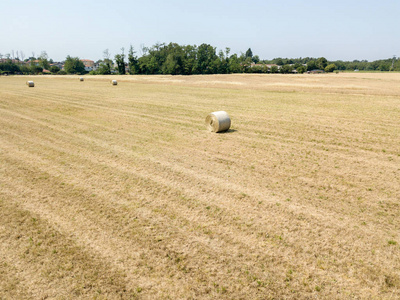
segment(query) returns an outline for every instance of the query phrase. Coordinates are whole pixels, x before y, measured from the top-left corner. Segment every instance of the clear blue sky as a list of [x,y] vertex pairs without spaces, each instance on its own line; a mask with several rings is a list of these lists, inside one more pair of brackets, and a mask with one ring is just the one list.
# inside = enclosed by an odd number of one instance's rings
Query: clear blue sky
[[131,43],[140,55],[140,45],[151,46],[158,42],[175,42],[181,44],[195,44],[208,43],[220,49],[231,47],[231,53],[245,52],[249,47],[263,59],[271,59],[277,57],[318,57],[323,56],[330,60],[340,59],[344,60],[363,59],[372,60],[391,57],[395,55],[400,56],[400,0],[349,0],[325,1],[307,0],[302,1],[288,0],[282,1],[262,0],[199,0],[195,1],[173,0],[149,0],[145,1],[109,0],[70,0],[66,1],[48,0],[27,1],[23,0],[0,0],[0,53],[4,54],[21,49],[26,57],[31,56],[34,51],[37,56],[44,49],[53,60],[63,60],[67,55],[96,60],[102,58],[104,50],[108,48],[113,57],[123,46],[127,51]]

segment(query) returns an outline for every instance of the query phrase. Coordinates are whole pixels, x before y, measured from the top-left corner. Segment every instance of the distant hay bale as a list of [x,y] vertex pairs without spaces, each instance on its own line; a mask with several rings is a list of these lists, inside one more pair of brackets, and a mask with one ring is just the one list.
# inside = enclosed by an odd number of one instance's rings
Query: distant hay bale
[[82,77],[79,78],[80,81],[84,81],[84,78]]
[[206,118],[205,122],[208,129],[213,132],[221,132],[226,131],[230,128],[231,124],[231,120],[228,114],[224,111],[216,111],[218,112],[213,112],[209,114]]
[[34,87],[34,82],[32,81],[28,81],[27,80],[26,85],[28,85],[28,87]]
[[117,80],[113,80],[111,81],[112,85],[117,85],[117,83],[118,85]]

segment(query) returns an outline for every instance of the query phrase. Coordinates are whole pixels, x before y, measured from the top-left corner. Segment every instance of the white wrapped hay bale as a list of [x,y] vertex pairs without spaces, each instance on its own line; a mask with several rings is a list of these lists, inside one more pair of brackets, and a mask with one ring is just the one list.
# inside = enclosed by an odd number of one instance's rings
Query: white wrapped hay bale
[[84,78],[82,77],[79,78],[80,81],[84,81]]
[[113,80],[111,81],[112,85],[117,85],[117,83],[118,85],[117,80]]
[[216,111],[218,112],[213,112],[208,115],[205,122],[208,129],[213,132],[221,132],[226,131],[230,128],[231,124],[231,120],[228,114],[224,111]]
[[27,81],[26,84],[28,87],[34,87],[34,82],[32,81]]

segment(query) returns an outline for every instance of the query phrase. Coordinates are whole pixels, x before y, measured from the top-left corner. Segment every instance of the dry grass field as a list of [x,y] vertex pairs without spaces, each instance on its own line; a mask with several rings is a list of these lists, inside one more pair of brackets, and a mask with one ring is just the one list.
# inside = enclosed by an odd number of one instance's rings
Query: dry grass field
[[[0,77],[0,299],[388,299],[400,299],[400,74],[346,74],[315,75],[230,75],[196,76],[86,76],[83,83],[76,76]],[[208,113],[224,109],[231,115],[232,125],[230,132],[217,134],[206,131],[204,120]],[[35,80],[35,88],[25,86],[27,80]],[[118,86],[111,86],[110,79],[118,79]]]

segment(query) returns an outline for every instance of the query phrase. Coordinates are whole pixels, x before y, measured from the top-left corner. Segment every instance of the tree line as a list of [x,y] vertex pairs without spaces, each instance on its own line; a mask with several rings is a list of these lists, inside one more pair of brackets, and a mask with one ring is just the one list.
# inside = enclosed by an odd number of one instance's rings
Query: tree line
[[[352,71],[356,70],[363,71],[400,71],[400,58],[392,58],[377,60],[370,62],[364,60],[342,61],[344,60],[329,61],[328,64],[335,64],[335,70],[344,71]],[[266,60],[262,62],[267,63],[271,63],[280,65],[295,64],[306,64],[309,71],[311,69],[322,68],[318,63],[318,59],[310,57],[305,58],[276,58],[272,60]]]
[[[93,74],[159,74],[182,75],[207,74],[252,73],[303,73],[307,71],[320,70],[327,72],[351,70],[380,71],[400,71],[400,59],[386,59],[369,62],[365,60],[343,61],[328,61],[325,57],[315,58],[310,57],[302,58],[275,58],[271,60],[261,60],[258,55],[253,55],[251,48],[239,55],[230,53],[230,48],[217,51],[216,47],[204,43],[198,46],[194,45],[180,45],[176,43],[158,43],[150,47],[141,47],[142,56],[138,57],[132,45],[126,55],[124,47],[113,58],[107,48],[103,53],[103,59],[96,62],[100,67],[88,73]],[[17,50],[17,58],[7,53],[5,60],[0,53],[0,72],[14,74],[40,74],[45,71],[54,74],[86,74],[85,67],[82,61],[77,57],[67,56],[64,63],[64,71],[57,66],[51,65],[53,62],[44,50],[36,59],[33,55],[25,60],[19,58]]]

